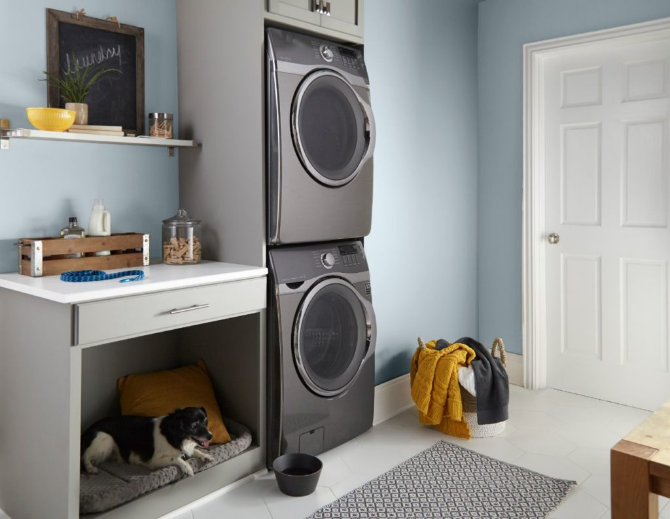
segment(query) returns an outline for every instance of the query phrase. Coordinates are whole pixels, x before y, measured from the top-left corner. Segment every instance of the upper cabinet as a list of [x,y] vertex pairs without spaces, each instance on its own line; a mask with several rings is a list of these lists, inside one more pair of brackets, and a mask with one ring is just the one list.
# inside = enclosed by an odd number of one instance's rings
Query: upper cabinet
[[265,18],[281,24],[295,27],[325,36],[358,44],[363,44],[363,0],[265,0],[266,4]]

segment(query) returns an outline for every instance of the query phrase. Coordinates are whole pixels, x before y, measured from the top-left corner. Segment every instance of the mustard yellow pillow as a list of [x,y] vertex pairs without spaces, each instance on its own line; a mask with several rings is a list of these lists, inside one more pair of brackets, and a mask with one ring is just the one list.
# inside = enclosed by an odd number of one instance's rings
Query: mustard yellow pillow
[[131,374],[118,379],[117,384],[120,396],[121,411],[123,415],[148,416],[152,417],[163,416],[169,414],[178,408],[191,407],[205,407],[208,417],[208,426],[213,435],[212,443],[220,444],[229,442],[231,438],[223,422],[222,416],[205,363],[200,359],[197,364],[176,369],[144,374]]

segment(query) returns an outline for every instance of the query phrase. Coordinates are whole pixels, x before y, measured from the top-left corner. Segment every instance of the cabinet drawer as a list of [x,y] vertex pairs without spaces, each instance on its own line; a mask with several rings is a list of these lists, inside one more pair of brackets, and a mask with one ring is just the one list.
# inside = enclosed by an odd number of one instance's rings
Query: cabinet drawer
[[266,277],[190,288],[75,305],[74,345],[80,345],[106,342],[173,329],[259,311],[266,307]]

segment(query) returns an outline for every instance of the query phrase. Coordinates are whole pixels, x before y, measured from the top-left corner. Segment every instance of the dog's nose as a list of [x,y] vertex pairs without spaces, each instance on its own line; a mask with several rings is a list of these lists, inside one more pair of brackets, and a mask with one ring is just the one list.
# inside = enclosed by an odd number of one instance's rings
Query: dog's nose
[[213,438],[213,435],[208,429],[207,434],[207,439],[210,440]]

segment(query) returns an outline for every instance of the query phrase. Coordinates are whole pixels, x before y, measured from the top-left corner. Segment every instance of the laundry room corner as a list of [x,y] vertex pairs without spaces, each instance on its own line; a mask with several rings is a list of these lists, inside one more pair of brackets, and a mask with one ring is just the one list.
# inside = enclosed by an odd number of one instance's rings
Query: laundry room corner
[[402,0],[368,0],[365,5],[365,54],[370,76],[374,84],[372,103],[379,128],[375,156],[375,177],[372,232],[365,242],[372,278],[373,294],[379,329],[376,354],[376,383],[380,384],[408,373],[417,334],[429,338],[454,338],[466,335],[477,336],[478,325],[477,312],[477,45],[478,3],[474,0],[426,1],[430,6],[420,9]]

